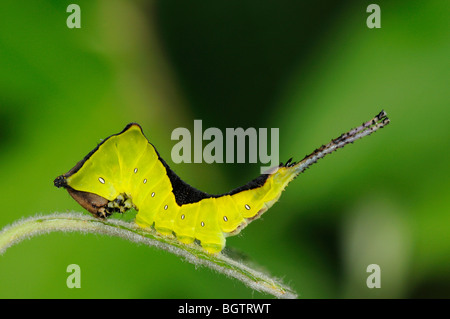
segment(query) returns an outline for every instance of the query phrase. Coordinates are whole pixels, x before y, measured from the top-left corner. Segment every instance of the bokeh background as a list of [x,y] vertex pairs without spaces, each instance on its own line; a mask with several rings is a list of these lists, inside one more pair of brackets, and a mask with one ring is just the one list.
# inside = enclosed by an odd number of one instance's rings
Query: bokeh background
[[[381,9],[381,30],[366,27],[368,1],[196,1],[170,0],[148,1],[104,0],[76,1],[81,8],[81,30],[66,27],[68,1],[54,0],[13,1],[3,0],[0,7],[0,228],[24,217],[83,209],[63,190],[53,187],[53,179],[69,169],[104,138],[120,131],[130,121],[140,122],[145,133],[176,173],[190,184],[210,193],[224,193],[258,176],[260,164],[172,164],[170,133],[177,127],[193,128],[193,119],[203,119],[203,127],[280,128],[280,160],[299,159],[317,147],[385,109],[393,122],[386,128],[320,161],[288,187],[277,204],[238,236],[229,238],[226,243],[292,286],[302,298],[450,298],[450,203],[449,155],[450,3],[446,1],[376,1]],[[236,281],[202,268],[197,268],[166,252],[101,235],[54,233],[13,245],[0,259],[0,298],[267,298]],[[73,263],[81,266],[81,289],[66,288],[66,266]],[[366,288],[366,266],[375,263],[381,266],[381,289]]]

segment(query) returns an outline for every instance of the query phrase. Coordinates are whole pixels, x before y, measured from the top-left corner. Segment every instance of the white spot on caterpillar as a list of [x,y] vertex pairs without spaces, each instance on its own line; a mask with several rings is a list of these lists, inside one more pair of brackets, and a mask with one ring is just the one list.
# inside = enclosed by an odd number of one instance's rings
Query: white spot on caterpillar
[[134,173],[137,173],[138,169],[139,168],[135,168],[134,171]]
[[155,196],[155,192],[152,192],[151,197],[154,197]]
[[147,183],[147,179],[144,179],[143,182],[145,185]]
[[226,223],[228,220],[227,216],[223,216],[223,219]]
[[182,221],[183,220],[185,219],[185,215],[183,213],[181,216]]
[[165,205],[164,208],[164,210],[167,210],[168,209],[168,205]]
[[205,225],[205,224],[202,220],[201,225],[203,228]]
[[101,177],[98,178],[98,179],[100,183],[105,184],[105,180]]
[[247,204],[246,203],[245,207],[248,211],[249,210],[251,209],[249,205]]

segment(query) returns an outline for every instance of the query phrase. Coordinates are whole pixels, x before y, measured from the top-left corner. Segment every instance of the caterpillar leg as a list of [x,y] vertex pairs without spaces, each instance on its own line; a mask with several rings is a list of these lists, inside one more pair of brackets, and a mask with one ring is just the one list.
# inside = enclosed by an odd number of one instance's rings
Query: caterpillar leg
[[206,251],[211,254],[217,254],[221,252],[225,246],[225,239],[222,241],[214,243],[210,242],[211,243],[201,242],[201,244],[202,248]]

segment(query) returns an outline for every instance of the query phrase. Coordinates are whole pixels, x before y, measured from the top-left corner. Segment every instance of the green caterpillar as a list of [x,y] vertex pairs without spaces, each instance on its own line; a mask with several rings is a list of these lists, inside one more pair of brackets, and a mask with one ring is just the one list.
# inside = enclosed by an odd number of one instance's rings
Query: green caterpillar
[[319,148],[299,162],[289,161],[270,170],[243,186],[221,195],[211,195],[196,189],[181,180],[171,169],[144,135],[141,127],[135,123],[128,124],[123,131],[107,138],[69,171],[53,180],[56,187],[64,187],[75,200],[96,217],[105,218],[115,212],[122,213],[133,207],[137,210],[136,223],[141,227],[152,227],[165,236],[174,234],[178,240],[189,245],[197,241],[208,253],[219,253],[225,246],[225,237],[237,234],[252,221],[258,218],[276,202],[287,185],[291,181],[308,167],[319,159],[339,148],[373,132],[390,122],[383,110],[373,119],[346,133]]

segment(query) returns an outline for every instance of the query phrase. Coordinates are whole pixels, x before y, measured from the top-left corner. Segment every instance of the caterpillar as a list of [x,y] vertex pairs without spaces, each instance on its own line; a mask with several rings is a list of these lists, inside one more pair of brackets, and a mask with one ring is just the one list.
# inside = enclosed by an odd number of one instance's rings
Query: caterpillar
[[286,163],[270,169],[250,182],[227,193],[219,195],[212,195],[194,188],[182,180],[161,157],[154,146],[146,138],[140,125],[136,123],[130,123],[120,133],[112,135],[105,139],[70,170],[53,181],[57,188],[63,187],[84,208],[98,218],[106,218],[114,213],[123,213],[132,208],[137,210],[135,221],[142,228],[153,228],[161,234],[175,237],[181,242],[188,244],[197,243],[210,254],[217,254],[225,247],[226,237],[237,234],[252,221],[258,218],[276,202],[287,185],[306,169],[328,154],[383,127],[390,122],[385,111],[381,111],[377,116],[362,125],[343,134],[317,149],[298,162],[293,162],[291,157]]

